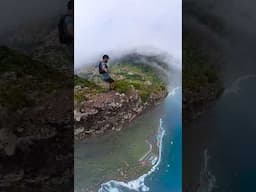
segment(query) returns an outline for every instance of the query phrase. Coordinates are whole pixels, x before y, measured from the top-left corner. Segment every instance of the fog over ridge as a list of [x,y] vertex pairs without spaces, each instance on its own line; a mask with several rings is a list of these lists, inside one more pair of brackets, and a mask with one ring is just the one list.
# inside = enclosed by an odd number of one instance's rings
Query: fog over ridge
[[120,1],[116,0],[77,0],[75,4],[75,68],[79,68],[84,65],[94,62],[98,58],[107,53],[113,58],[118,57],[133,50],[137,52],[149,53],[149,50],[154,50],[157,52],[165,52],[169,55],[177,60],[174,65],[179,68],[181,68],[181,41],[182,36],[181,29],[181,17],[182,13],[181,6],[181,1],[173,0],[161,0],[157,1],[153,0],[143,0],[139,1],[133,0]]

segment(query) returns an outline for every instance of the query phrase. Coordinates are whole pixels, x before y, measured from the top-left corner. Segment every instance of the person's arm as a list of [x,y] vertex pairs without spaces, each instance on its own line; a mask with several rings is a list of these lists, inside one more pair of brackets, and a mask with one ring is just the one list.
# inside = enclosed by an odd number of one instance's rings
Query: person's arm
[[105,65],[104,63],[102,66],[103,71],[108,72],[108,70],[106,66]]

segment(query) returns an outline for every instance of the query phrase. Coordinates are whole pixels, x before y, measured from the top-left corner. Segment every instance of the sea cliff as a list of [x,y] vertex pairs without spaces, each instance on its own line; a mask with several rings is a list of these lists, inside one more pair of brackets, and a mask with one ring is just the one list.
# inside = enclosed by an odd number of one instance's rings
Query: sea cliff
[[148,65],[143,63],[135,64],[131,62],[118,62],[110,67],[112,77],[116,80],[115,84],[116,84],[115,90],[109,91],[108,89],[108,85],[102,81],[100,76],[98,73],[97,68],[92,68],[75,76],[75,86],[74,90],[75,100],[74,116],[75,122],[75,132],[74,130],[75,139],[80,140],[91,136],[100,135],[112,131],[120,131],[139,116],[160,103],[167,96],[168,92],[166,85],[162,79],[155,73],[154,69]]

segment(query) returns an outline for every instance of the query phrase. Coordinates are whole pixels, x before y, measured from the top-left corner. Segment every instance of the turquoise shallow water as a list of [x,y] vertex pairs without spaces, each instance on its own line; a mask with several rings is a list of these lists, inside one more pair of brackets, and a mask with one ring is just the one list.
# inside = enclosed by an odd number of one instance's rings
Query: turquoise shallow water
[[161,152],[160,158],[158,162],[149,173],[142,176],[136,180],[126,183],[115,181],[110,181],[102,185],[102,186],[99,192],[141,192],[145,191],[154,192],[176,192],[181,191],[182,175],[182,136],[181,111],[182,107],[181,102],[181,89],[176,89],[175,93],[169,95],[164,104],[165,108],[165,112],[164,116],[160,120],[160,128],[162,128],[164,132],[164,136],[162,137],[161,148],[160,152]]

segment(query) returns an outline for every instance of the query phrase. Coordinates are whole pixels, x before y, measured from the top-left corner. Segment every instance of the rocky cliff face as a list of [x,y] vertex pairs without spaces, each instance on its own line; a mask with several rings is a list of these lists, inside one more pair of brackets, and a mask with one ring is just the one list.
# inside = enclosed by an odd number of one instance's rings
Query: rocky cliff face
[[125,94],[113,91],[106,93],[101,93],[96,96],[87,96],[88,100],[84,101],[81,106],[75,108],[74,114],[75,120],[75,130],[74,134],[76,139],[83,139],[93,135],[99,135],[111,130],[114,131],[119,131],[125,127],[129,123],[148,109],[158,104],[166,97],[167,91],[165,90],[151,96],[150,97],[147,102],[143,103],[140,97],[136,90],[131,90]]

